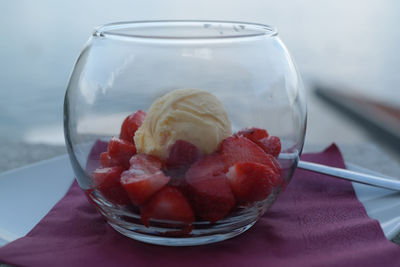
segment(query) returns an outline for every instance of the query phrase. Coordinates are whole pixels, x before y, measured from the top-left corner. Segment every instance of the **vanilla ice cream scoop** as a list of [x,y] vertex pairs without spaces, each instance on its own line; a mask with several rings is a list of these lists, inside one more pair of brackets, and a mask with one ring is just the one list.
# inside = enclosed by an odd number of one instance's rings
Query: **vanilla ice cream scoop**
[[214,152],[222,140],[226,138],[232,134],[231,125],[223,104],[211,93],[194,89],[178,89],[170,92],[155,100],[147,112],[146,118],[141,126],[137,131],[134,138],[136,148],[138,153],[144,153],[157,156],[163,159],[168,157],[170,147],[178,140],[183,140],[191,143],[197,147],[201,152],[208,154]]

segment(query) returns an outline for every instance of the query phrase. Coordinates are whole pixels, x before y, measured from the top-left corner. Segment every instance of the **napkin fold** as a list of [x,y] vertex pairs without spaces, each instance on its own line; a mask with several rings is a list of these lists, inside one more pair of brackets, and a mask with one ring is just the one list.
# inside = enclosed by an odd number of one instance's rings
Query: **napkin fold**
[[[400,266],[400,248],[386,239],[378,222],[368,217],[363,206],[356,197],[350,182],[311,172],[297,169],[292,180],[273,206],[268,211],[250,230],[232,239],[213,244],[191,247],[168,247],[145,244],[123,236],[111,228],[89,203],[75,181],[64,198],[25,236],[0,248],[0,262],[24,266],[208,266],[384,266]],[[303,160],[326,164],[332,166],[344,168],[344,162],[338,149],[334,144],[321,153],[302,155]]]

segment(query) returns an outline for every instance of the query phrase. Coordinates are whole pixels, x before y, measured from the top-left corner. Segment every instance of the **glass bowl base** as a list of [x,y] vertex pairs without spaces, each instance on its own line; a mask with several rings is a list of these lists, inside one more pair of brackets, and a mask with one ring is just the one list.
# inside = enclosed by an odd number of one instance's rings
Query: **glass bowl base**
[[246,231],[252,227],[256,221],[255,221],[247,225],[236,229],[230,232],[222,234],[213,234],[205,236],[190,237],[165,237],[155,236],[139,233],[129,229],[124,228],[112,223],[113,222],[108,222],[115,230],[124,235],[130,238],[146,243],[167,246],[192,246],[208,244],[222,241],[228,239],[232,238]]
[[117,206],[106,200],[95,190],[86,195],[90,201],[104,217],[110,226],[120,233],[130,238],[147,243],[168,246],[193,246],[219,242],[236,236],[251,228],[272,204],[275,200],[281,188],[277,188],[265,201],[255,203],[253,206],[239,206],[231,212],[229,216],[214,223],[206,221],[196,221],[191,225],[184,225],[174,222],[162,221],[150,219],[148,226],[143,225],[139,210],[132,206]]

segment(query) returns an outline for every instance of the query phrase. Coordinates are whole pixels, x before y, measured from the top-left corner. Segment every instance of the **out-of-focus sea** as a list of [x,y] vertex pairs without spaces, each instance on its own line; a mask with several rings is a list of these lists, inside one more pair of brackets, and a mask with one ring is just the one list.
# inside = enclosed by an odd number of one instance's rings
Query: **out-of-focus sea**
[[400,2],[394,0],[378,1],[374,0],[334,1],[269,1],[238,1],[234,0],[204,1],[151,0],[145,1],[53,1],[49,0],[27,1],[0,1],[0,94],[0,137],[3,141],[14,140],[35,143],[63,144],[62,117],[63,98],[70,74],[76,58],[95,26],[109,22],[166,19],[203,19],[247,21],[274,25],[294,58],[307,85],[316,80],[339,87],[343,85],[358,94],[374,98],[392,105],[400,106],[400,77],[398,73],[400,69],[400,32],[397,27],[400,23]]

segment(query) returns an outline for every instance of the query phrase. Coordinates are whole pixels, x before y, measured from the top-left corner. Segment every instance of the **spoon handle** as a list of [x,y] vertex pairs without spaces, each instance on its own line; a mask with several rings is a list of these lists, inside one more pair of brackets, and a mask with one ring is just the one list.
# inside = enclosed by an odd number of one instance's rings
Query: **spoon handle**
[[356,172],[344,169],[333,167],[328,166],[320,164],[303,161],[299,161],[297,167],[303,169],[320,173],[329,175],[343,179],[365,184],[379,187],[387,189],[400,191],[400,180],[393,178],[391,179],[377,176],[363,173]]

